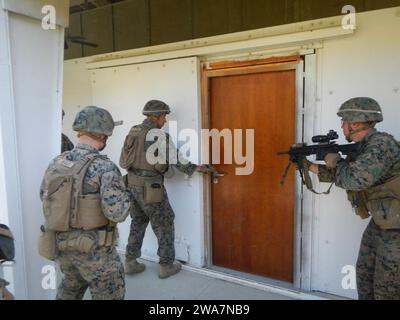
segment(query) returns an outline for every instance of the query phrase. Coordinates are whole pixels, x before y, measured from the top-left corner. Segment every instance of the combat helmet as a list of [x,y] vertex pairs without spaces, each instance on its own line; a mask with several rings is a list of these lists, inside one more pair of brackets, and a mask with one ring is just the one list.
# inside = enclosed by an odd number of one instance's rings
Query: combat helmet
[[357,97],[349,100],[342,104],[337,114],[340,118],[341,116],[343,120],[350,122],[374,122],[378,123],[383,121],[383,117],[381,108],[378,102],[371,98],[365,97]]
[[11,261],[13,260],[15,255],[14,238],[10,230],[7,225],[1,224],[0,225],[0,263],[2,263],[6,261]]
[[143,109],[143,115],[149,116],[150,115],[160,116],[162,114],[169,114],[172,112],[171,111],[168,105],[165,103],[161,101],[157,100],[151,100],[146,103]]
[[94,106],[87,106],[77,114],[75,120],[73,124],[73,130],[80,132],[86,132],[96,134],[103,134],[107,136],[111,136],[114,128],[116,124],[115,123],[111,115],[107,110]]

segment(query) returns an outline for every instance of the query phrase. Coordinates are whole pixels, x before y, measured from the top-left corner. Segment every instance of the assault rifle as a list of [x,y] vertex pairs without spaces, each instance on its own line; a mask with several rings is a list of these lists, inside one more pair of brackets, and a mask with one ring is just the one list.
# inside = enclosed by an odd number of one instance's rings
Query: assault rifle
[[[289,151],[285,152],[279,152],[278,155],[289,155],[290,158],[289,163],[283,174],[281,181],[281,185],[283,185],[289,171],[291,164],[295,163],[299,172],[303,184],[312,192],[318,194],[313,188],[310,176],[309,175],[309,162],[306,157],[309,156],[316,155],[316,161],[323,161],[326,155],[330,153],[340,153],[347,156],[354,156],[358,153],[360,145],[359,143],[340,145],[333,141],[339,138],[337,132],[331,129],[327,135],[320,135],[312,137],[312,142],[317,144],[308,146],[307,144],[303,143],[296,144],[291,147]],[[322,194],[329,194],[331,187],[327,191]]]

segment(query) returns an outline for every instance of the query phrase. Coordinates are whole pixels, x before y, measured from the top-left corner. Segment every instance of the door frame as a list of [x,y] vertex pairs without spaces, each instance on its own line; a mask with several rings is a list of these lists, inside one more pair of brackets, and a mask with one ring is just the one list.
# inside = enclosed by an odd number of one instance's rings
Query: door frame
[[[226,61],[222,60],[210,65],[206,63],[201,63],[201,124],[203,129],[210,129],[210,79],[223,76],[253,74],[268,72],[290,70],[295,70],[296,74],[296,119],[295,123],[296,141],[304,141],[305,128],[304,123],[305,107],[304,103],[306,99],[304,90],[306,85],[305,77],[306,73],[304,69],[305,64],[303,58],[299,56],[289,56],[289,57],[258,60],[239,62]],[[304,248],[302,240],[302,233],[304,221],[303,190],[301,181],[296,173],[295,185],[294,234],[294,263],[293,267],[294,277],[293,287],[305,289],[309,290],[308,286],[303,287],[302,274],[304,265],[302,255]],[[203,180],[204,218],[204,263],[205,267],[213,267],[212,254],[212,234],[211,183],[212,183],[210,175],[204,175]],[[204,154],[204,143],[203,141],[202,154]],[[282,146],[284,150],[286,146]]]

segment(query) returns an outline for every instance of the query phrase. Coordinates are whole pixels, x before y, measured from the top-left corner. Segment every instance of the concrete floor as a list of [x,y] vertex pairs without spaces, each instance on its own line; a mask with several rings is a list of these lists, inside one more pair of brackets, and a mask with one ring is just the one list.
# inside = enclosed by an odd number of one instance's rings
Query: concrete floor
[[146,265],[146,270],[142,273],[134,275],[126,275],[126,299],[129,300],[293,300],[287,297],[262,290],[249,287],[214,278],[209,276],[186,270],[183,270],[175,276],[165,279],[158,279],[158,264],[151,262],[142,260]]

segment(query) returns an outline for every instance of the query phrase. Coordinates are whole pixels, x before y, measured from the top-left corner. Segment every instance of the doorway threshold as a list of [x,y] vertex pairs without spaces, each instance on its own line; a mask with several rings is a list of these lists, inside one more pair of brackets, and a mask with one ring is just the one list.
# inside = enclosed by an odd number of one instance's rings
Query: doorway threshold
[[263,277],[235,271],[219,267],[214,266],[207,268],[198,268],[186,265],[181,267],[185,270],[201,274],[217,279],[222,280],[252,288],[285,296],[289,298],[300,300],[329,300],[329,297],[326,297],[320,294],[309,293],[293,287],[290,283],[270,279]]
[[[314,291],[310,292],[295,288],[292,284],[264,277],[236,271],[215,266],[201,268],[187,265],[185,261],[181,261],[183,270],[203,275],[216,279],[264,291],[285,296],[292,299],[301,300],[349,300],[349,299],[326,293]],[[141,259],[156,263],[158,262],[158,259],[147,256],[142,256]],[[126,254],[122,250],[118,250],[120,254]]]
[[258,283],[268,285],[294,291],[297,291],[297,288],[291,283],[259,275],[249,273],[218,266],[213,265],[207,268],[208,269],[222,273],[227,274],[233,277]]

